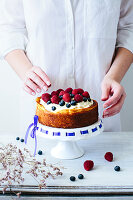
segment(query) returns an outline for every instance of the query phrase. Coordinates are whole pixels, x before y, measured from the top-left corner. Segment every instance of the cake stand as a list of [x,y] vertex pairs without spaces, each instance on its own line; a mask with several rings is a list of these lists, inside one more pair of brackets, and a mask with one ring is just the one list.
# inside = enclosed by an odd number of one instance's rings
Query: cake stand
[[52,156],[61,159],[73,159],[81,157],[84,153],[83,149],[77,145],[76,141],[81,140],[86,140],[89,138],[93,136],[95,136],[103,132],[103,123],[101,119],[99,119],[98,122],[97,122],[92,125],[80,128],[70,129],[56,128],[45,126],[39,123],[37,123],[37,126],[38,128],[36,132],[37,136],[40,136],[44,138],[56,140],[58,141],[56,146],[52,148],[51,153]]

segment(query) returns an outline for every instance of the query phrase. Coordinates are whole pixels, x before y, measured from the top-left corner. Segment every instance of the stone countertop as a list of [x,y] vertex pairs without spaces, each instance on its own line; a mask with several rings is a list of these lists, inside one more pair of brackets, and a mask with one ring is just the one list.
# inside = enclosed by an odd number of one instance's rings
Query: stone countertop
[[[50,179],[47,181],[47,185],[46,189],[39,190],[38,187],[37,182],[30,176],[25,175],[25,180],[23,184],[19,185],[14,185],[13,190],[16,191],[20,191],[24,194],[44,194],[49,195],[58,194],[62,195],[67,194],[80,194],[84,195],[93,194],[129,194],[133,194],[133,132],[104,132],[101,134],[86,140],[76,142],[84,149],[85,153],[82,157],[77,159],[71,160],[62,160],[51,157],[50,150],[57,142],[56,140],[49,140],[42,138],[38,137],[37,140],[38,146],[38,150],[43,150],[43,155],[36,155],[36,159],[39,161],[45,157],[48,163],[56,164],[58,166],[63,166],[63,176],[60,176],[55,179]],[[25,146],[31,151],[34,152],[34,140],[29,137],[27,145],[16,140],[16,136],[12,133],[8,133],[0,132],[0,143],[5,144],[12,143],[18,146],[20,149]],[[94,168],[90,171],[85,171],[83,167],[84,160],[93,160],[94,164]],[[113,162],[109,162],[104,159],[104,154],[109,151],[113,153],[114,157]],[[119,165],[122,169],[118,172],[114,171],[114,166]],[[78,176],[81,172],[86,177],[82,180],[78,180]],[[72,183],[69,179],[72,175],[76,177],[76,181]],[[0,187],[0,192],[2,192],[2,187]]]

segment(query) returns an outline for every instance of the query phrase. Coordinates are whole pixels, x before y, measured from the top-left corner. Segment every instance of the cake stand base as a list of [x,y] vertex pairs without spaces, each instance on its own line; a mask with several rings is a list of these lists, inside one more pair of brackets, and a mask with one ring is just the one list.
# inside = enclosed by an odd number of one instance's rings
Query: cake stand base
[[52,156],[57,158],[64,159],[75,159],[80,157],[84,155],[84,151],[79,147],[75,141],[60,141],[53,149],[52,147],[51,154]]

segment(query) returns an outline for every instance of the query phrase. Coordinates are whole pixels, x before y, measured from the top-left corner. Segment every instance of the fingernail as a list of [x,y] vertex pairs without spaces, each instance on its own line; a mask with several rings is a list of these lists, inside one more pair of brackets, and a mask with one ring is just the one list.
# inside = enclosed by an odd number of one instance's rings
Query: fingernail
[[35,96],[37,94],[34,92],[32,92],[32,95]]
[[49,87],[51,84],[48,80],[46,83]]
[[37,92],[40,93],[42,91],[38,88],[37,87]]
[[44,91],[47,91],[48,89],[45,85],[43,88]]

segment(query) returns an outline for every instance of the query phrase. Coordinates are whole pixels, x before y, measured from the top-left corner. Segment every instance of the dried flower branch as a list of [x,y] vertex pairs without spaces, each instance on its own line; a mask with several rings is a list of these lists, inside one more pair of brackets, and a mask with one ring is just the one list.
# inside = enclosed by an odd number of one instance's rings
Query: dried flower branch
[[[46,159],[43,159],[42,162],[36,160],[30,153],[28,149],[24,148],[23,151],[19,149],[16,145],[10,144],[5,145],[7,146],[0,147],[0,170],[2,170],[1,176],[0,179],[0,186],[3,186],[3,194],[6,192],[7,188],[11,187],[13,184],[14,183],[20,184],[20,183],[24,182],[23,172],[24,173],[31,175],[37,182],[40,189],[47,187],[46,186],[46,179],[47,179],[51,176],[53,179],[58,176],[63,174],[59,168],[51,164],[47,164],[46,161]],[[16,193],[17,196],[20,197],[21,193]],[[26,168],[25,166],[26,164]]]

